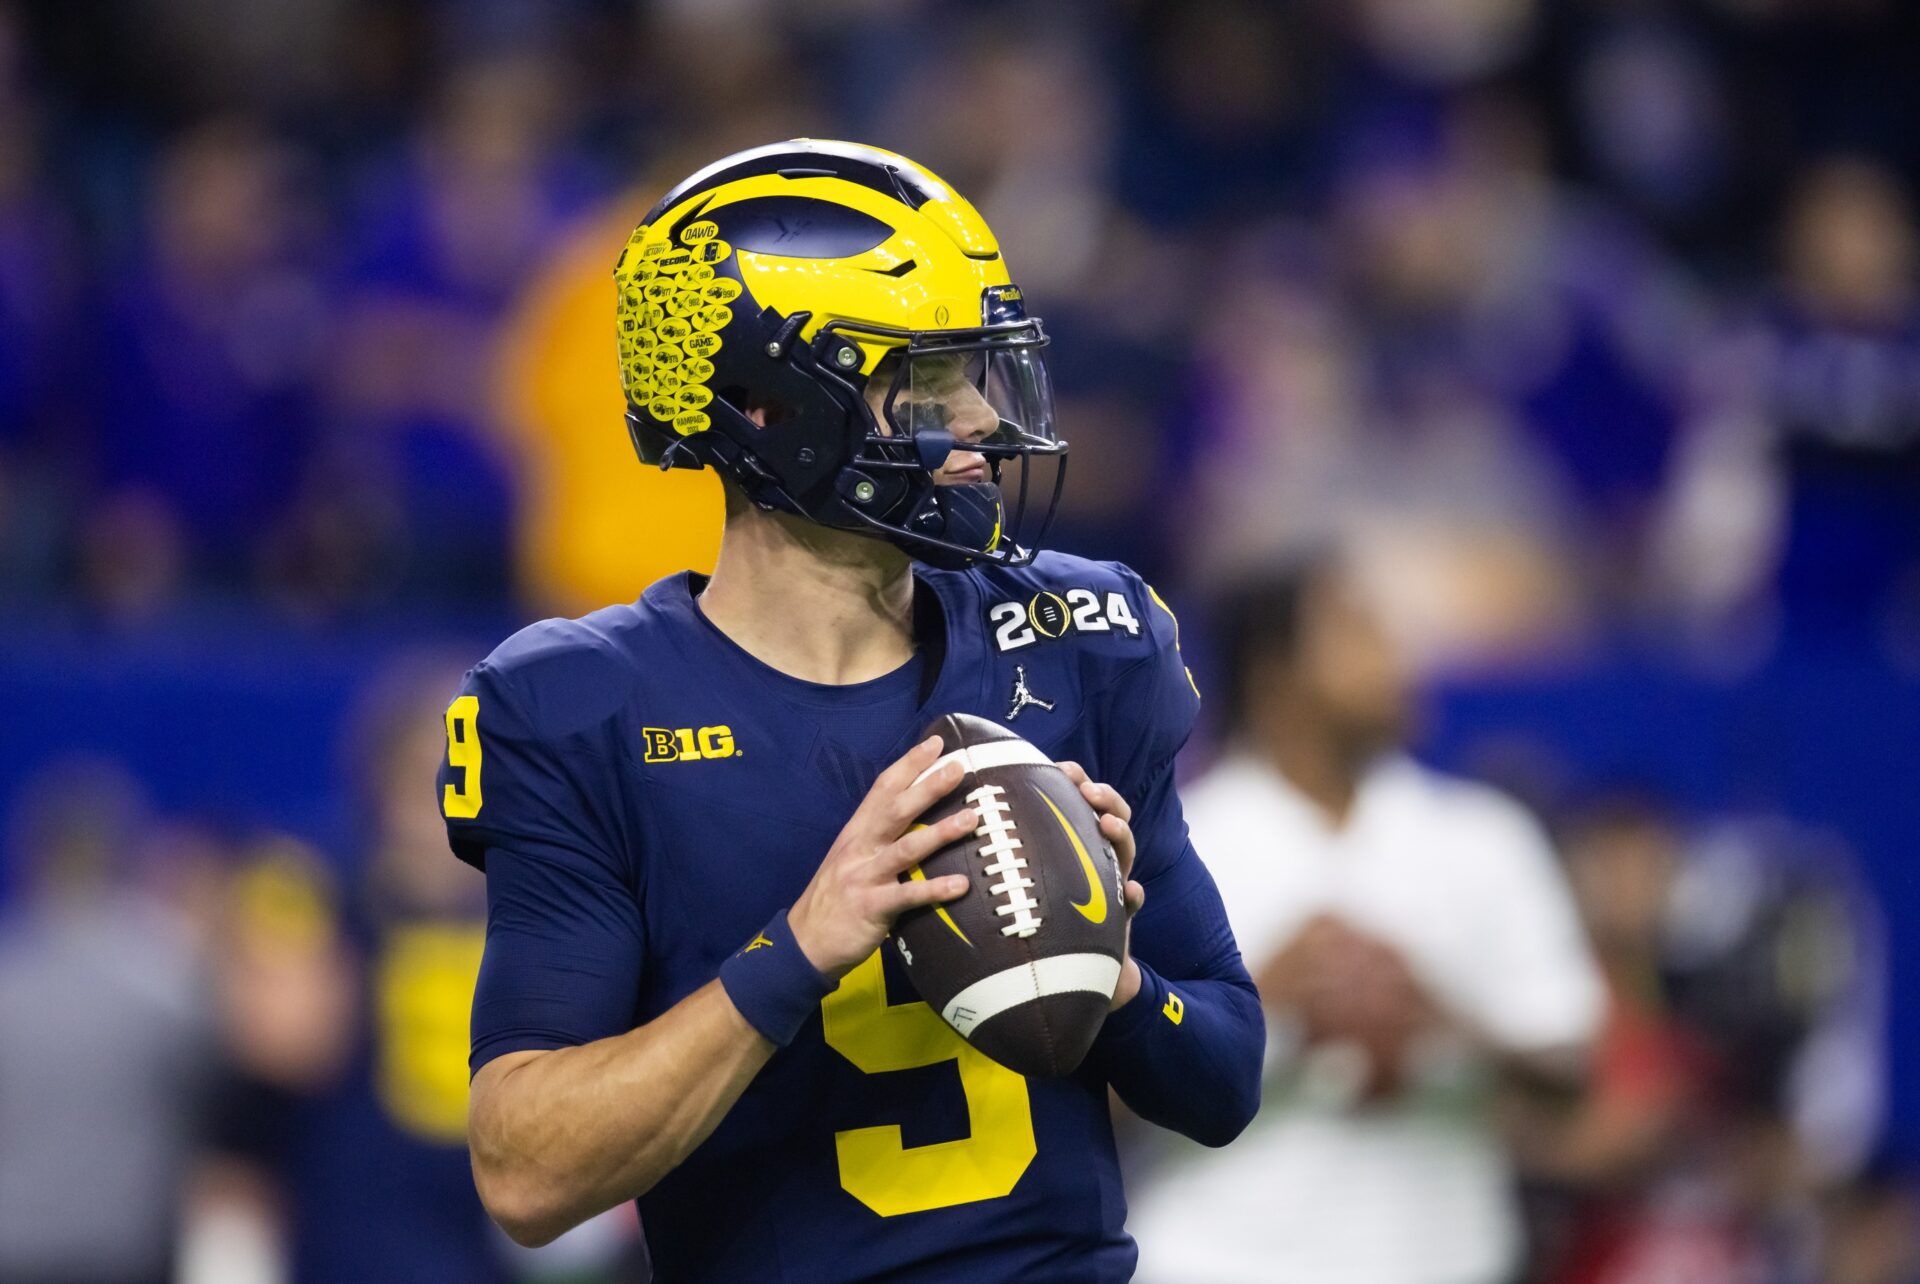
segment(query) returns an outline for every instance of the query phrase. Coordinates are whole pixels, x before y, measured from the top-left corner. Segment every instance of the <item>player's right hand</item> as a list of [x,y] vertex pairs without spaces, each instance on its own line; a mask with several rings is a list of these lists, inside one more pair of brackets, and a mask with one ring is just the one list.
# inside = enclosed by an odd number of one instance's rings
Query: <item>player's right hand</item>
[[939,758],[940,738],[931,736],[882,772],[833,844],[817,872],[789,912],[788,923],[805,957],[824,975],[836,979],[867,958],[884,941],[896,917],[910,908],[953,900],[968,890],[965,876],[949,875],[926,880],[901,881],[901,876],[940,849],[972,832],[978,823],[977,812],[965,807],[931,826],[915,828],[918,818],[955,788],[964,772],[959,762],[949,762],[922,780],[915,780]]

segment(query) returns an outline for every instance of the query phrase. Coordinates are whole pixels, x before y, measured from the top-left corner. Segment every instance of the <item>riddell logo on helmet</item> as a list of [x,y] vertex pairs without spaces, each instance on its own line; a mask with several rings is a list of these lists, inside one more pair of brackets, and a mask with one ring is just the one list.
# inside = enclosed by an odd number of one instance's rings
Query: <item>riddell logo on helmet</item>
[[730,727],[724,725],[697,728],[672,728],[642,727],[641,732],[644,743],[644,762],[659,763],[730,758],[740,754]]

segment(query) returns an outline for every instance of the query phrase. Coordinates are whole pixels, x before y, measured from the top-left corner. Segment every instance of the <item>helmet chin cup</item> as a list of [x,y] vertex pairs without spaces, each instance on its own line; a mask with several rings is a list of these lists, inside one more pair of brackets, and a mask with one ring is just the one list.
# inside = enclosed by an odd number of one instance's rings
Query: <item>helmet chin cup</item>
[[960,485],[935,486],[924,494],[913,512],[905,516],[895,541],[919,559],[937,567],[956,568],[964,566],[980,554],[991,551],[1002,539],[1003,509],[999,486],[985,482]]
[[1000,487],[992,481],[937,487],[933,493],[933,504],[945,516],[943,538],[983,553],[992,549],[1002,537],[1003,503]]
[[922,484],[909,483],[910,472],[876,470],[878,474],[852,466],[842,469],[835,479],[835,490],[850,520],[842,527],[882,536],[929,565],[951,569],[962,568],[981,555],[993,552],[1003,540],[1004,507],[999,485],[989,482],[954,485],[934,485],[926,473],[918,474]]

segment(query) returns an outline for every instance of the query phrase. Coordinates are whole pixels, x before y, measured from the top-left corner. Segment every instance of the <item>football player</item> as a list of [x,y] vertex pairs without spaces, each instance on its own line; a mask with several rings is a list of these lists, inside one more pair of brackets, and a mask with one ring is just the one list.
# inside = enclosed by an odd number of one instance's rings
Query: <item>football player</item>
[[[1109,1087],[1141,1116],[1213,1145],[1230,1141],[1255,1112],[1265,1031],[1212,880],[1187,841],[1171,767],[1198,708],[1171,611],[1126,567],[1035,550],[1057,498],[1066,445],[1055,433],[1040,320],[1029,316],[988,225],[946,182],[905,158],[866,146],[798,140],[738,153],[703,169],[668,193],[634,231],[616,268],[620,362],[633,444],[649,464],[719,470],[727,518],[715,571],[658,581],[635,603],[524,629],[473,670],[447,713],[448,751],[438,786],[454,852],[486,871],[490,922],[472,1021],[470,1145],[481,1197],[514,1239],[537,1244],[616,1202],[636,1197],[660,1279],[1125,1279],[1135,1263],[1109,1121]],[[1101,1036],[1076,1074],[1032,1081],[984,1057],[915,996],[883,941],[899,913],[963,894],[964,877],[908,878],[921,858],[972,831],[970,810],[926,829],[913,822],[958,782],[958,764],[915,782],[938,755],[916,732],[955,710],[1000,719],[1070,768],[1130,875],[1131,950]]]

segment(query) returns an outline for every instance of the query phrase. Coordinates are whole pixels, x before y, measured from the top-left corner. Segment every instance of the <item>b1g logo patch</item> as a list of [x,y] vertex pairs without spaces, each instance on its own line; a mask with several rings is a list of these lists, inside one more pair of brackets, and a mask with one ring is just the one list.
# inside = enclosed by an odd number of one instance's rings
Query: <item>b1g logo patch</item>
[[724,725],[697,728],[672,728],[642,727],[645,763],[659,763],[730,758],[740,754],[730,727]]
[[1070,632],[1101,633],[1119,630],[1137,638],[1141,627],[1123,593],[1109,592],[1103,596],[1092,589],[1075,587],[1060,593],[1041,591],[1028,600],[999,602],[988,609],[996,649],[1002,653],[1017,650],[1043,639],[1056,639]]

